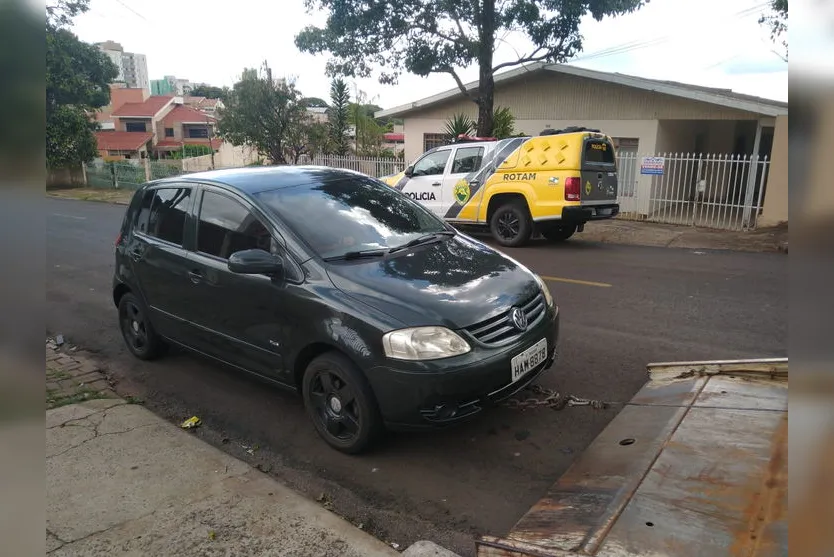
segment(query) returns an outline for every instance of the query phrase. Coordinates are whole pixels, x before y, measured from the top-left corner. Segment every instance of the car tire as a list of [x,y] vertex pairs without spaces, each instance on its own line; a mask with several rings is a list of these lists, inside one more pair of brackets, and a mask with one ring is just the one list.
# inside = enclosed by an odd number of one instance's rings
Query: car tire
[[490,230],[493,237],[500,245],[507,247],[520,247],[528,242],[532,234],[533,224],[526,203],[515,201],[500,205],[493,213],[490,219]]
[[542,230],[542,234],[548,241],[555,242],[562,242],[567,240],[575,233],[577,228],[576,225],[556,225]]
[[147,311],[145,307],[133,293],[126,293],[120,298],[118,308],[119,324],[122,335],[129,351],[136,357],[143,360],[153,360],[163,355],[167,348],[163,339],[157,334],[149,320]]
[[367,380],[361,371],[344,355],[334,352],[329,352],[315,358],[307,367],[302,378],[302,394],[305,408],[319,435],[333,448],[347,454],[357,454],[365,451],[375,443],[384,429],[376,399]]

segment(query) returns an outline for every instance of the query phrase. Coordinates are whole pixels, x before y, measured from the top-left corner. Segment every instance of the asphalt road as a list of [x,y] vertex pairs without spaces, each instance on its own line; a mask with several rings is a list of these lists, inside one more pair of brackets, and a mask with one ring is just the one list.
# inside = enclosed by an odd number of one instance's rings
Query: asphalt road
[[[441,432],[392,435],[380,449],[366,456],[350,457],[331,450],[317,437],[296,397],[194,356],[177,352],[158,362],[146,363],[133,359],[122,345],[110,292],[114,242],[125,207],[100,203],[47,199],[47,333],[58,334],[106,361],[118,382],[117,391],[142,398],[151,410],[175,422],[197,414],[204,423],[194,434],[254,464],[307,495],[330,503],[333,509],[384,540],[405,546],[419,539],[432,539],[464,555],[473,554],[472,536],[506,533],[616,414],[616,406],[603,411],[585,407],[525,410],[498,409],[462,426]],[[543,386],[574,395],[613,402],[628,400],[645,381],[645,364],[656,361],[787,356],[787,257],[780,254],[695,251],[582,242],[580,235],[560,246],[542,245],[506,251],[547,279],[562,315],[561,358],[539,381]]]

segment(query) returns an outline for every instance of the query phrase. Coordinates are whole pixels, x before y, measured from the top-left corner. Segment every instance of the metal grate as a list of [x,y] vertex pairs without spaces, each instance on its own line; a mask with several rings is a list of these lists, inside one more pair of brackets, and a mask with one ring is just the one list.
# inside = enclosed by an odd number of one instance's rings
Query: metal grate
[[[476,339],[484,344],[495,345],[509,342],[521,336],[524,332],[517,329],[512,322],[510,316],[510,310],[504,313],[471,326],[464,329]],[[528,328],[534,326],[544,313],[545,305],[543,295],[540,293],[520,306],[527,317]]]

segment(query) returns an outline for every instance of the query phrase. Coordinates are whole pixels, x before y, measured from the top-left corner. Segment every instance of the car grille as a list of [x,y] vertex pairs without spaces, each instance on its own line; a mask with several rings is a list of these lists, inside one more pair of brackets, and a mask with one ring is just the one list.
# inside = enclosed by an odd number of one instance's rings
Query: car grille
[[[509,342],[521,336],[524,332],[517,329],[512,322],[509,310],[502,314],[465,328],[476,340],[488,345],[496,345]],[[545,307],[544,297],[540,293],[526,301],[521,307],[527,317],[528,329],[536,324],[544,313]]]

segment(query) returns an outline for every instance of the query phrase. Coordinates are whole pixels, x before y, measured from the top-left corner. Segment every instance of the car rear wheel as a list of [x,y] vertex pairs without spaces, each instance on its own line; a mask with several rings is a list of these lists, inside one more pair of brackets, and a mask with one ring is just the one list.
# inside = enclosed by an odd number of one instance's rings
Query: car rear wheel
[[118,309],[120,329],[129,351],[136,357],[143,360],[152,360],[162,355],[167,347],[161,337],[156,333],[148,319],[147,313],[143,305],[133,293],[126,293],[120,298]]
[[556,225],[542,230],[542,235],[548,240],[552,242],[560,242],[565,241],[571,237],[576,231],[576,225]]
[[355,454],[365,451],[376,441],[382,431],[383,427],[376,400],[366,379],[359,369],[343,355],[334,352],[324,354],[316,358],[307,366],[302,381],[302,393],[305,407],[318,433],[330,446],[344,453]]
[[499,206],[494,212],[490,220],[490,229],[493,237],[500,245],[508,247],[517,247],[523,245],[529,240],[532,233],[532,220],[525,204],[518,202],[510,202]]

